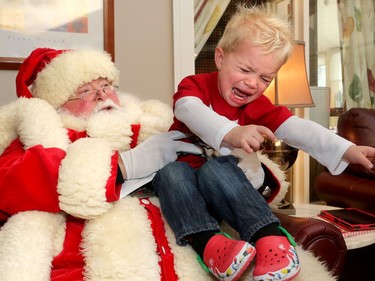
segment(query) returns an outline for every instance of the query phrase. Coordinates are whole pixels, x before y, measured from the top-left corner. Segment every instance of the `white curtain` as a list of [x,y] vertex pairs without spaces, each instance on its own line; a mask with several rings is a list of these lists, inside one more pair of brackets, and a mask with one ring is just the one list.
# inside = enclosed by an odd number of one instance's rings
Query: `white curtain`
[[342,56],[342,60],[344,88],[344,106],[347,110],[353,107],[375,108],[375,29],[374,6],[374,1],[370,0],[337,0],[338,6],[339,23],[340,29],[340,41]]

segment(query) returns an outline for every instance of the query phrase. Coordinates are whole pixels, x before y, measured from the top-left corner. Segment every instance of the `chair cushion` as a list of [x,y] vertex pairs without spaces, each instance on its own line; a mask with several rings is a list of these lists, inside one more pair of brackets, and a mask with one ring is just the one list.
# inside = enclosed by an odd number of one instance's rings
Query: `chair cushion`
[[[375,109],[359,108],[352,108],[339,116],[338,121],[338,134],[343,137],[349,140],[358,145],[363,145],[375,147]],[[347,172],[371,179],[375,179],[375,166],[372,170],[368,170],[359,165],[350,164],[345,172]]]

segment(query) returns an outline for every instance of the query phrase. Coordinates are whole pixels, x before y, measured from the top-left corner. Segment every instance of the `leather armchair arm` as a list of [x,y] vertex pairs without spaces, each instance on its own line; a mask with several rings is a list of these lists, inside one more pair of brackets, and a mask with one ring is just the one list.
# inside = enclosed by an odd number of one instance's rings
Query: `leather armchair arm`
[[332,272],[335,276],[339,276],[344,267],[347,249],[344,239],[339,229],[332,225],[319,219],[294,217],[275,211],[275,215],[279,218],[281,224],[294,238],[297,244],[301,245],[303,249],[310,251],[322,261],[326,263],[328,270]]
[[324,171],[317,176],[314,183],[314,188],[319,198],[325,201],[327,205],[343,207],[355,207],[364,210],[375,212],[375,206],[374,202],[375,196],[375,180],[357,176],[352,174],[345,173],[335,176],[332,175],[328,172]]

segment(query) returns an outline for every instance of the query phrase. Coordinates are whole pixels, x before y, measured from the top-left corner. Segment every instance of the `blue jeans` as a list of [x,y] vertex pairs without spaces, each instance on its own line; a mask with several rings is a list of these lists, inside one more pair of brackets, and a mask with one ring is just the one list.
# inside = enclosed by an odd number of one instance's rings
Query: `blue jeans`
[[153,185],[156,193],[159,198],[162,212],[174,232],[178,245],[186,245],[185,236],[204,231],[220,231],[219,221],[225,221],[238,232],[242,240],[249,241],[256,231],[269,224],[279,222],[263,197],[249,182],[241,169],[237,166],[238,160],[233,156],[224,156],[210,159],[198,169],[194,169],[186,163],[177,161],[168,164],[157,173],[153,181]]

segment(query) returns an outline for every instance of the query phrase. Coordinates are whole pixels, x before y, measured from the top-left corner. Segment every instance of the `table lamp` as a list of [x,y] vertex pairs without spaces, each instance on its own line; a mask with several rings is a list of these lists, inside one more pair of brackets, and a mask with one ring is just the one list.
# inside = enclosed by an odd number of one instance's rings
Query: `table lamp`
[[[290,57],[286,63],[281,67],[276,76],[264,93],[275,105],[281,105],[286,106],[289,108],[306,107],[310,107],[314,106],[307,77],[305,58],[305,45],[303,41],[296,41],[295,46]],[[292,147],[280,140],[273,142],[266,140],[263,144],[263,152],[268,155],[269,158],[280,165],[280,169],[286,171],[293,165],[297,158],[298,154],[298,149]]]

